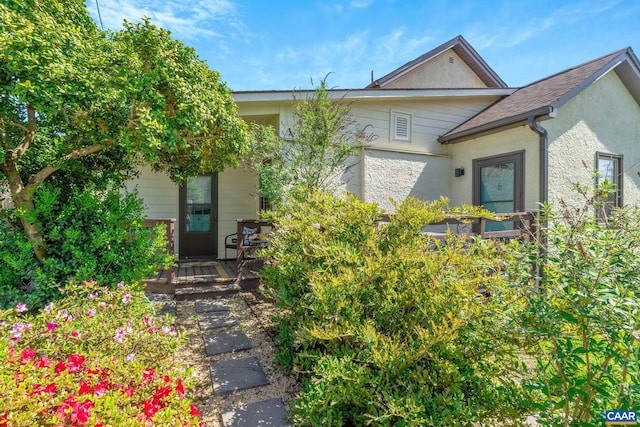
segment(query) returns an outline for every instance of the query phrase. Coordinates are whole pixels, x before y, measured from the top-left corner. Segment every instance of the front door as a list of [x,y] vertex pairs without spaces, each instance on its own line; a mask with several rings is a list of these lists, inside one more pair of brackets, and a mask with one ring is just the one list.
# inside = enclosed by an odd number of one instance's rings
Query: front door
[[[474,160],[473,164],[474,170],[474,204],[479,205],[490,211],[497,213],[512,213],[522,211],[524,198],[523,173],[523,151],[504,155]],[[512,221],[496,222],[487,224],[486,231],[496,231],[513,229],[514,225]]]
[[179,198],[179,214],[180,218],[179,225],[179,254],[181,259],[212,259],[217,258],[217,174],[209,174],[189,179],[180,187]]

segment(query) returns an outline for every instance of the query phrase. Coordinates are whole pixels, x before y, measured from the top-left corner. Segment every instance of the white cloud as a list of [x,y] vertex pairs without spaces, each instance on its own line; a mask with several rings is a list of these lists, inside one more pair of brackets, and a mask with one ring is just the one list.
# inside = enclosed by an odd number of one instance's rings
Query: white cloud
[[[192,40],[202,37],[220,37],[220,33],[213,28],[218,27],[235,27],[237,31],[241,27],[235,20],[235,5],[227,0],[209,0],[181,1],[172,0],[159,2],[151,0],[98,0],[102,21],[105,27],[116,30],[121,28],[123,20],[138,22],[145,16],[150,18],[154,24],[172,31],[176,37],[187,40]],[[98,18],[95,1],[88,1],[87,6],[94,17]]]

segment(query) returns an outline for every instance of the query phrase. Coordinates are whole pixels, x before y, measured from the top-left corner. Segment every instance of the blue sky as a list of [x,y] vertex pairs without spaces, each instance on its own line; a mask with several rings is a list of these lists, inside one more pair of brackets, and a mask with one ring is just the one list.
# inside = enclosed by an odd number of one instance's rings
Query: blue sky
[[[257,90],[307,88],[331,71],[329,86],[346,89],[363,88],[370,82],[372,69],[376,79],[458,35],[462,35],[509,86],[520,86],[630,45],[640,56],[640,0],[518,1],[372,0],[317,1],[239,0],[98,0],[104,28],[119,29],[123,19],[138,21],[144,16],[150,17],[155,24],[171,30],[174,37],[195,48],[199,56],[222,75],[222,79],[234,90]],[[87,0],[87,8],[98,22],[96,0]]]

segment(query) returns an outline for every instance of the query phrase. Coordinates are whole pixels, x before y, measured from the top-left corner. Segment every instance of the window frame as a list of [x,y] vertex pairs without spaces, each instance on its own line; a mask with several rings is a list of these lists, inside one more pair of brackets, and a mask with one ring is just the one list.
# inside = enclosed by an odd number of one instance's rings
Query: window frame
[[[391,141],[395,142],[408,143],[412,142],[412,129],[413,115],[410,113],[392,110],[390,120],[390,133]],[[407,122],[407,133],[406,137],[398,135],[397,129],[398,131],[397,120],[399,118],[405,118]]]
[[619,208],[624,206],[624,190],[623,181],[624,183],[623,174],[623,155],[608,152],[596,151],[595,156],[595,167],[598,172],[595,181],[596,188],[600,183],[601,178],[599,174],[600,168],[600,159],[609,159],[614,161],[617,169],[614,173],[614,183],[616,187],[615,202],[613,207]]
[[472,196],[474,205],[481,206],[480,199],[481,169],[488,166],[510,162],[514,162],[514,212],[520,212],[524,211],[525,190],[524,179],[525,175],[524,166],[524,156],[525,150],[501,154],[482,158],[474,159],[472,163],[473,175],[473,192]]

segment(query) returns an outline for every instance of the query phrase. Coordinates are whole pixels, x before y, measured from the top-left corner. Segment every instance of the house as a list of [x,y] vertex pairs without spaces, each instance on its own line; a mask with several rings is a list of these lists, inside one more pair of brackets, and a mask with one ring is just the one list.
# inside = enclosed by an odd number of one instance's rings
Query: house
[[[458,36],[360,89],[332,91],[332,96],[352,101],[352,114],[363,127],[367,126],[377,137],[345,171],[342,177],[344,187],[366,201],[379,203],[384,210],[393,209],[389,199],[401,200],[411,195],[427,201],[447,195],[453,204],[480,204],[495,212],[534,211],[542,201],[578,203],[571,186],[576,182],[590,183],[593,179],[588,169],[599,169],[602,177],[616,184],[617,191],[610,201],[616,205],[640,204],[640,64],[631,48],[620,50],[519,88],[509,88],[462,36]],[[164,177],[143,169],[137,184],[140,194],[146,201],[148,216],[154,218],[177,218],[177,248],[182,258],[221,257],[224,252],[224,237],[236,231],[236,218],[256,218],[260,208],[256,178],[250,170],[238,168],[198,178],[179,188]],[[242,91],[234,94],[241,116],[248,121],[271,124],[283,135],[292,117],[291,91]]]

